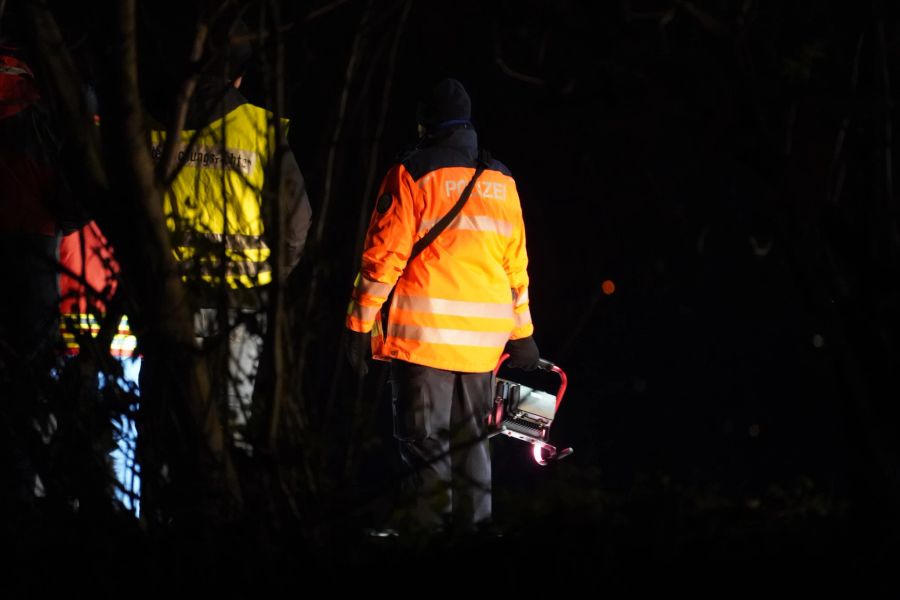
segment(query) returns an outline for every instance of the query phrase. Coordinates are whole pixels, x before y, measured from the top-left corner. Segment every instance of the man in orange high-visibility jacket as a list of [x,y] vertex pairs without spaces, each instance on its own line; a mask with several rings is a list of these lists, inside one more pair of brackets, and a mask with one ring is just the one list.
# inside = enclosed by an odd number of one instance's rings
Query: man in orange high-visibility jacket
[[[539,359],[529,310],[527,260],[522,212],[514,180],[504,165],[491,159],[460,213],[421,254],[409,261],[412,246],[454,206],[474,174],[479,153],[476,134],[470,121],[470,98],[458,80],[443,79],[430,92],[418,108],[420,140],[415,149],[389,170],[383,180],[367,234],[359,272],[348,311],[347,359],[360,376],[366,372],[365,358],[371,333],[375,327],[373,350],[376,358],[391,359],[394,394],[394,429],[402,458],[415,473],[407,483],[415,498],[410,526],[436,532],[449,524],[468,531],[488,523],[491,515],[491,468],[485,420],[492,407],[492,371],[505,348],[511,355],[510,366],[535,369]],[[380,322],[380,311],[392,288],[394,293],[386,325]]]

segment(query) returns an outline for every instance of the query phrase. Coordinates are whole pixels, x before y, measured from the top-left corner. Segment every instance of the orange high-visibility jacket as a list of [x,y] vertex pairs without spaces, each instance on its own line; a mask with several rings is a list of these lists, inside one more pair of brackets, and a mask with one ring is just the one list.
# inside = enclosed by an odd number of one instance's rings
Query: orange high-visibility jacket
[[493,370],[507,341],[532,335],[533,329],[529,308],[526,246],[522,211],[514,180],[504,165],[494,160],[482,174],[461,213],[419,256],[407,264],[414,243],[451,209],[476,171],[477,137],[471,128],[464,126],[430,135],[419,147],[389,171],[383,180],[367,234],[360,272],[355,284],[346,323],[351,330],[365,333],[374,329],[373,339],[381,339],[380,308],[396,284],[381,348],[375,349],[376,358],[393,358],[440,369],[467,372],[485,372]]

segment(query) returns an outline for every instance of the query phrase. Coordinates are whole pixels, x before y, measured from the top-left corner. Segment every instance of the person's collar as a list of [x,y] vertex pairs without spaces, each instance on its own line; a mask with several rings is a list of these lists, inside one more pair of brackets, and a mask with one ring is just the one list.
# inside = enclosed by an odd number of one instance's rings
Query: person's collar
[[454,119],[452,120],[444,121],[428,128],[428,131],[433,132],[450,128],[456,128],[460,127],[470,129],[474,127],[469,119]]
[[238,89],[228,84],[227,88],[219,87],[216,91],[209,90],[199,94],[193,100],[189,109],[185,124],[185,130],[195,130],[201,128],[218,119],[222,118],[236,108],[248,102]]
[[470,122],[448,125],[442,128],[432,128],[427,131],[418,144],[418,148],[425,148],[433,146],[438,146],[454,148],[473,158],[477,156],[478,148],[477,134]]

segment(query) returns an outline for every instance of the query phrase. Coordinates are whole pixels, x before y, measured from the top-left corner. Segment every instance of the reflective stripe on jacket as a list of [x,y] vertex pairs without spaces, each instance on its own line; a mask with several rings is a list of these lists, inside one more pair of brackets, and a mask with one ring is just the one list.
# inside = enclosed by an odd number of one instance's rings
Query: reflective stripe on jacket
[[[69,313],[61,315],[60,326],[60,333],[68,355],[75,355],[79,354],[82,342],[88,338],[96,338],[99,334],[101,326],[95,315],[82,313],[80,314]],[[121,358],[129,358],[134,356],[137,345],[137,339],[131,331],[127,315],[123,315],[120,319],[117,329],[110,344],[110,355]]]
[[[444,133],[391,169],[383,180],[367,234],[360,273],[356,281],[346,323],[353,331],[366,332],[375,328],[374,339],[384,333],[383,345],[375,354],[441,369],[469,372],[492,371],[507,341],[529,336],[533,332],[528,299],[527,257],[521,207],[514,180],[503,165],[495,161],[483,172],[461,213],[420,255],[407,265],[413,244],[451,209],[474,174],[477,143],[474,130],[462,128]],[[386,332],[380,331],[380,308],[396,284]]]
[[[80,343],[98,336],[101,327],[100,320],[106,312],[106,302],[114,295],[118,285],[119,266],[114,256],[113,250],[95,222],[91,221],[81,229],[62,238],[59,245],[60,333],[68,355],[77,355],[80,350]],[[119,357],[129,357],[133,355],[137,341],[130,329],[127,316],[120,317],[117,332],[111,341],[110,354]]]
[[[268,261],[270,250],[264,239],[264,227],[261,206],[263,185],[269,160],[276,147],[272,113],[245,102],[199,131],[183,130],[176,154],[183,165],[164,196],[164,211],[168,228],[173,237],[173,251],[182,268],[182,279],[218,284],[223,278],[230,289],[251,288],[269,284],[273,277]],[[160,159],[165,141],[166,131],[151,130],[152,157]],[[282,120],[286,130],[289,121]]]

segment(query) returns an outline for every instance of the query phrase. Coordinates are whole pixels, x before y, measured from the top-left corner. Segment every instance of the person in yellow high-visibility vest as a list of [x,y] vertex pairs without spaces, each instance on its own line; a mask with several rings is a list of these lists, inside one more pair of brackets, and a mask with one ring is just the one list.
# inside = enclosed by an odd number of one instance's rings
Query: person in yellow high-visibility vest
[[[311,211],[303,177],[285,138],[277,139],[275,117],[269,110],[250,104],[238,91],[251,54],[247,28],[239,20],[229,29],[210,33],[208,68],[199,77],[196,92],[175,150],[180,168],[164,195],[164,213],[175,256],[195,309],[195,332],[202,347],[228,342],[228,374],[213,373],[214,384],[225,384],[231,423],[236,427],[237,440],[248,416],[266,325],[267,290],[273,279],[271,237],[265,229],[265,203],[281,191],[285,196],[281,245],[285,277],[299,261],[311,222]],[[151,154],[157,161],[162,155],[167,133],[161,123],[150,130]],[[289,121],[283,118],[280,127],[285,137]],[[273,175],[279,172],[280,184]]]
[[[457,217],[414,260],[409,260],[413,246],[455,205],[474,174],[479,151],[476,134],[470,121],[470,99],[462,84],[452,78],[440,81],[420,105],[418,115],[421,138],[416,148],[388,171],[383,181],[367,233],[361,267],[347,314],[347,358],[359,375],[365,374],[370,335],[376,329],[375,358],[392,359],[395,429],[403,460],[416,472],[408,484],[416,496],[411,526],[429,531],[443,529],[449,521],[466,531],[487,524],[491,516],[491,467],[485,420],[492,407],[492,371],[505,348],[510,354],[509,366],[536,369],[539,359],[529,307],[525,231],[516,184],[505,166],[492,159],[477,180],[469,198]],[[381,307],[394,290],[386,326],[380,322]]]

